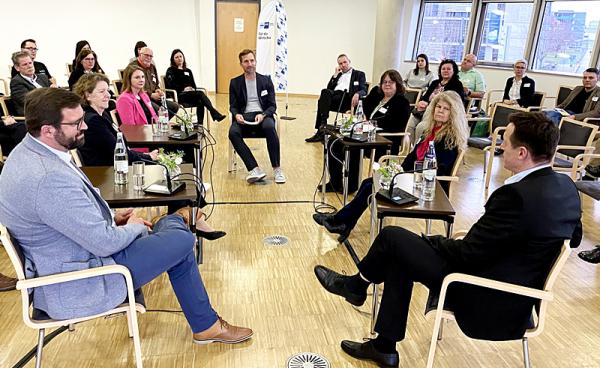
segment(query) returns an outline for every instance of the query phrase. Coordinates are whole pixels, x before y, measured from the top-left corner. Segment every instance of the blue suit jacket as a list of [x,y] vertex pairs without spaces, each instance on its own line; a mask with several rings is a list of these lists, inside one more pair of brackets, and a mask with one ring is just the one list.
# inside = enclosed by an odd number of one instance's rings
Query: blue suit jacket
[[[111,255],[125,248],[139,235],[147,233],[145,226],[137,224],[114,227],[112,211],[86,177],[82,178],[71,166],[28,134],[13,151],[7,160],[0,178],[0,222],[6,226],[22,248],[25,259],[26,277],[42,276],[115,264]],[[54,319],[65,319],[100,313],[117,306],[125,300],[126,294],[125,280],[119,275],[108,275],[36,288],[33,295],[34,307],[41,309]]]
[[[270,77],[256,73],[256,79],[257,93],[261,107],[265,116],[273,116],[276,111],[276,104],[274,86]],[[247,94],[244,74],[230,80],[229,93],[230,111],[235,118],[235,114],[243,114],[247,103]]]

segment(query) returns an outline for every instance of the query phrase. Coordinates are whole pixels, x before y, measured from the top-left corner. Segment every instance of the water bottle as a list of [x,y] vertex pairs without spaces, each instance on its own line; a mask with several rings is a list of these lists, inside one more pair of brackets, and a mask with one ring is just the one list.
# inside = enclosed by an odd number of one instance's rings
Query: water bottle
[[353,129],[354,134],[359,135],[363,133],[363,123],[364,123],[366,119],[364,113],[362,101],[360,98],[357,106],[355,110],[355,116],[354,120],[355,122],[354,131]]
[[435,191],[435,183],[436,179],[437,167],[436,155],[433,141],[430,141],[424,160],[423,165],[423,181],[421,195],[421,199],[424,201],[432,201],[434,197]]
[[161,105],[158,110],[159,126],[161,132],[166,133],[169,131],[169,116],[166,102],[166,98],[164,94],[161,97]]
[[124,142],[123,133],[121,132],[117,132],[117,139],[115,147],[114,156],[114,182],[119,185],[127,183],[128,167],[128,160],[127,149]]

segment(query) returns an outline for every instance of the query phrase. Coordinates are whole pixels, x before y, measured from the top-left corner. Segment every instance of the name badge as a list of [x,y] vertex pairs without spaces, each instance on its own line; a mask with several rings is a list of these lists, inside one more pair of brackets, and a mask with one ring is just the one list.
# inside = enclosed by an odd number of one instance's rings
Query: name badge
[[526,83],[522,86],[525,87],[530,87],[531,85],[531,83]]
[[354,81],[353,84],[354,86],[358,86],[359,84],[359,82],[358,81]]
[[598,96],[594,96],[596,97],[592,97],[592,101],[595,102],[597,102],[599,98]]
[[268,92],[267,90],[263,90],[262,92],[261,90],[261,97],[265,96],[269,93]]
[[190,75],[189,72],[186,71],[185,70],[184,75],[189,76]]
[[388,110],[387,108],[383,107],[381,107],[378,111],[382,113],[382,114],[386,114]]

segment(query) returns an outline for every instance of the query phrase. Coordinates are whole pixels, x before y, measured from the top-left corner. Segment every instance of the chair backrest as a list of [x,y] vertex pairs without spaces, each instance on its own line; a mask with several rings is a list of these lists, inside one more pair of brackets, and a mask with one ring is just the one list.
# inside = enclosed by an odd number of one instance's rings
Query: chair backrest
[[113,128],[118,131],[118,127],[122,124],[122,122],[119,115],[117,110],[111,110],[110,112],[112,120],[113,120]]
[[564,86],[559,86],[557,93],[556,104],[556,105],[560,105],[568,96],[572,91],[574,87]]
[[457,176],[457,173],[463,161],[466,150],[464,150],[460,149],[457,156],[450,174],[450,176]]
[[532,96],[531,106],[543,106],[544,101],[546,93],[544,92],[539,91],[535,91],[533,97]]
[[6,227],[0,224],[0,239],[5,248],[11,262],[15,270],[18,280],[25,280],[24,265],[24,257],[21,248],[11,235]]
[[516,106],[503,104],[498,102],[494,107],[491,118],[490,131],[490,135],[496,128],[501,127],[506,127],[510,122],[509,117],[512,113],[520,111],[527,111],[524,109]]
[[10,93],[9,85],[7,81],[4,79],[0,78],[0,87],[2,87],[2,94],[7,95],[11,94]]
[[159,79],[159,87],[164,90],[166,88],[165,81],[165,75],[161,75]]
[[14,105],[14,102],[10,96],[2,96],[4,97],[0,97],[0,107],[2,108],[4,116],[12,115],[13,116],[17,116],[16,111],[16,109]]
[[124,69],[119,69],[117,70],[120,81],[121,80],[123,79],[123,75]]
[[598,126],[567,118],[563,118],[560,123],[559,127],[560,133],[560,138],[558,144],[560,146],[577,146],[583,148],[581,149],[560,149],[556,152],[572,158],[583,152],[582,150],[585,147],[591,146],[594,138],[598,130]]
[[113,80],[112,82],[115,87],[116,90],[115,93],[116,96],[120,95],[123,83],[121,79],[117,80]]
[[415,105],[417,101],[419,101],[422,91],[421,89],[407,88],[406,87],[405,96],[411,106]]
[[80,154],[79,153],[77,149],[70,149],[69,152],[74,161],[77,166],[78,167],[82,167],[83,165]]

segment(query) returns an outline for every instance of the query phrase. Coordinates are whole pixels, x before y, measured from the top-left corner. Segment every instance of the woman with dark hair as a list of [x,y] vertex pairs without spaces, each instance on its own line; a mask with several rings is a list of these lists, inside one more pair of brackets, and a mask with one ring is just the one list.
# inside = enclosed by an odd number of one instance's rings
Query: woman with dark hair
[[410,70],[406,76],[405,81],[407,87],[412,88],[426,90],[429,86],[431,82],[435,79],[435,75],[430,71],[428,58],[426,54],[419,54],[417,57],[416,65],[414,69]]
[[144,90],[145,80],[145,71],[139,66],[131,64],[123,71],[122,90],[117,100],[116,109],[120,117],[122,124],[129,125],[144,125],[152,123],[152,119],[157,117],[156,113],[153,108],[148,93]]
[[204,117],[204,108],[208,109],[211,116],[215,121],[220,121],[227,117],[214,108],[210,100],[203,92],[197,89],[192,72],[187,66],[184,54],[179,48],[172,51],[170,59],[170,67],[167,69],[165,77],[165,87],[177,91],[179,103],[197,108],[198,123],[202,124]]
[[[430,142],[434,142],[437,161],[437,175],[442,176],[450,175],[460,150],[466,150],[469,131],[465,111],[460,96],[452,91],[446,91],[438,94],[431,102],[424,115],[422,122],[425,126],[423,139],[419,141],[412,151],[403,161],[401,166],[404,171],[413,170],[415,161],[423,161]],[[334,215],[328,214],[314,214],[313,219],[320,225],[325,226],[329,232],[340,234],[339,242],[345,241],[363,213],[368,208],[369,198],[373,192],[373,178],[368,178],[363,181],[355,197],[350,202]],[[440,183],[447,195],[449,191],[449,182]]]
[[[365,98],[363,102],[363,109],[366,117],[371,120],[375,120],[383,132],[404,132],[410,113],[410,105],[408,101],[404,96],[405,89],[403,83],[400,73],[395,70],[391,69],[384,72],[381,77],[379,85],[372,88],[370,92]],[[343,157],[343,152],[342,145],[330,141],[331,145],[329,150],[330,154],[336,157],[330,157],[328,166],[330,181],[326,186],[328,191],[341,191],[342,187],[342,170],[341,165],[335,158],[339,158]],[[348,187],[350,192],[355,191],[358,184],[358,161],[351,156],[350,174],[350,178]],[[392,154],[397,154],[402,137],[390,137],[393,143],[391,150]],[[384,154],[385,150],[376,150],[376,158]],[[365,152],[369,155],[370,151]]]
[[90,49],[83,48],[79,53],[73,66],[73,72],[70,74],[68,82],[70,90],[73,90],[73,86],[75,85],[82,75],[89,73],[98,73],[105,74],[99,65],[96,53]]
[[91,50],[91,47],[88,41],[84,40],[83,40],[76,42],[75,54],[74,58],[71,65],[72,65],[72,69],[75,69],[77,56],[78,56],[81,51],[81,50],[86,49]]
[[438,73],[438,79],[433,81],[430,85],[425,94],[421,96],[420,100],[416,105],[410,118],[407,126],[407,130],[410,134],[410,137],[412,144],[420,138],[415,136],[416,131],[415,130],[430,102],[440,93],[446,91],[454,91],[459,95],[464,104],[465,99],[464,88],[458,77],[459,70],[457,65],[452,59],[445,59],[440,62]]

